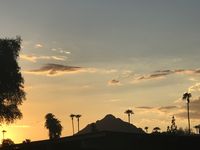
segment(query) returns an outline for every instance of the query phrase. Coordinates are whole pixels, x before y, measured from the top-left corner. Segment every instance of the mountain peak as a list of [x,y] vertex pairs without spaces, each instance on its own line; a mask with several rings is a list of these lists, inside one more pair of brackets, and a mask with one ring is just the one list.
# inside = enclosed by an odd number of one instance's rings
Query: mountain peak
[[102,119],[95,122],[97,123],[92,123],[88,125],[83,129],[81,131],[80,130],[78,134],[82,134],[94,132],[101,131],[110,131],[121,132],[138,133],[144,133],[144,131],[142,129],[138,128],[135,126],[127,122],[125,122],[119,118],[117,118],[113,115],[112,114],[108,114]]
[[115,116],[111,114],[107,114],[102,120],[106,119],[107,120],[113,120],[117,118]]

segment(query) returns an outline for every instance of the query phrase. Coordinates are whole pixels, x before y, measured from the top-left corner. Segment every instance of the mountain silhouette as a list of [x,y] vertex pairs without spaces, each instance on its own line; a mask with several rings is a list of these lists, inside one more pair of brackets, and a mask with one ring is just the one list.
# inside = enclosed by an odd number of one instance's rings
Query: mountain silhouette
[[119,118],[117,118],[111,114],[106,115],[103,119],[96,121],[96,123],[92,123],[87,125],[87,126],[77,133],[77,134],[81,134],[92,133],[100,131],[111,131],[120,132],[137,133],[145,133],[141,128],[137,128],[135,125],[131,124],[130,124],[127,122],[125,122]]

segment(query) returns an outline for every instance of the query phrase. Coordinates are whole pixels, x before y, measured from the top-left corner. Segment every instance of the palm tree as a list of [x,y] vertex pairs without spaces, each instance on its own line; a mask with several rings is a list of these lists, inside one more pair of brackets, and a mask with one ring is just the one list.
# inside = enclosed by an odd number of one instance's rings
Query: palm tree
[[143,129],[145,129],[146,133],[148,133],[148,127],[147,126]]
[[6,130],[2,130],[3,138],[4,141],[5,134],[7,131]]
[[191,93],[186,93],[188,92],[184,93],[182,99],[187,101],[187,109],[188,121],[188,125],[189,135],[191,131],[190,126],[190,121],[189,108],[190,98],[192,97]]
[[73,136],[74,134],[74,117],[77,115],[71,114],[70,116],[72,120],[72,124]]
[[79,118],[82,116],[79,114],[74,116],[77,118],[78,126],[78,133],[79,131]]
[[59,120],[56,118],[55,117],[52,113],[48,113],[45,117],[46,121],[45,123],[45,127],[49,130],[49,138],[52,139],[56,139],[60,138],[61,133],[63,128]]
[[193,127],[196,129],[197,134],[200,134],[200,124]]
[[127,109],[124,113],[128,115],[128,121],[130,124],[130,117],[133,113],[134,114],[132,110],[131,109]]

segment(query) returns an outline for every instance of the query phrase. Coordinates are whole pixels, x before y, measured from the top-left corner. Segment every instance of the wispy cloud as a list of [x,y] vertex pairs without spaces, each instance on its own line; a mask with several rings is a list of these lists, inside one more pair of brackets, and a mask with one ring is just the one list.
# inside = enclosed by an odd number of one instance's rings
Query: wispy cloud
[[[200,112],[196,111],[194,112],[190,112],[190,118],[193,119],[200,119]],[[176,116],[180,117],[181,118],[185,118],[186,120],[187,116],[187,112],[185,110],[184,112],[176,114]]]
[[74,74],[88,72],[88,73],[92,73],[96,72],[96,69],[94,68],[86,68],[75,66],[70,66],[58,64],[47,64],[41,67],[42,68],[26,71],[23,72],[25,73],[39,75],[55,76],[67,74]]
[[148,74],[139,74],[131,72],[130,70],[128,73],[127,71],[125,76],[121,76],[120,80],[117,81],[121,82],[119,81],[125,78],[129,78],[132,77],[131,79],[131,83],[139,83],[143,81],[147,81],[156,80],[165,79],[167,76],[175,74],[177,75],[181,74],[190,75],[200,75],[200,69],[176,69],[174,70],[158,70]]
[[[200,119],[200,110],[199,112],[200,104],[200,97],[196,99],[193,99],[190,103],[190,117],[193,119]],[[180,109],[184,110],[183,111],[179,113],[176,114],[177,116],[183,118],[187,118],[187,114],[186,105],[184,106],[182,105]]]
[[188,91],[191,92],[193,92],[200,91],[200,83],[195,83],[197,84],[190,86],[192,87],[189,87]]
[[43,48],[44,46],[42,44],[38,43],[36,45],[35,43],[35,48]]
[[112,103],[122,101],[119,99],[110,99],[107,101],[105,102],[111,102]]
[[153,113],[157,114],[155,113],[160,114],[169,114],[167,115],[171,114],[175,114],[173,113],[176,112],[179,108],[176,106],[171,106],[173,105],[169,106],[165,106],[155,107],[146,106],[134,107],[137,109],[142,110],[143,113],[155,112]]
[[196,78],[192,77],[191,77],[187,80],[191,81],[195,81],[194,82],[198,81]]
[[175,69],[177,70],[159,70],[154,72],[150,74],[145,75],[141,75],[135,79],[138,80],[151,80],[158,79],[162,79],[169,75],[174,74],[194,74],[192,75],[196,74],[200,74],[200,70],[199,69],[193,70]]
[[61,48],[53,48],[50,50],[58,52],[62,54],[71,54],[71,52],[66,50],[64,50]]
[[154,109],[154,107],[144,106],[140,106],[135,108],[142,109]]
[[20,57],[21,59],[33,62],[37,62],[39,60],[52,60],[65,61],[67,58],[64,56],[38,56],[32,55],[20,54]]
[[112,85],[110,86],[115,85],[120,85],[120,81],[115,79],[108,81],[108,85]]
[[162,73],[158,72],[160,73],[155,73],[147,75],[142,75],[136,78],[134,79],[138,81],[144,80],[148,80],[161,79],[170,74],[171,73]]
[[[69,74],[86,73],[93,73],[106,74],[110,74],[115,73],[118,71],[114,69],[107,69],[95,68],[83,67],[75,66],[71,66],[59,64],[53,63],[48,63],[50,64],[45,64],[45,65],[37,69],[29,70],[24,70],[23,73],[29,74],[40,75],[55,76]],[[111,81],[117,83],[117,79],[116,81]]]
[[138,109],[149,110],[153,109],[161,111],[166,111],[174,109],[177,109],[179,107],[175,106],[167,106],[155,107],[145,106],[141,106],[139,107],[135,107]]
[[162,106],[164,107],[159,107],[158,110],[165,111],[172,110],[173,109],[177,109],[179,107],[175,106]]
[[11,125],[8,127],[17,128],[30,128],[32,126],[28,125]]

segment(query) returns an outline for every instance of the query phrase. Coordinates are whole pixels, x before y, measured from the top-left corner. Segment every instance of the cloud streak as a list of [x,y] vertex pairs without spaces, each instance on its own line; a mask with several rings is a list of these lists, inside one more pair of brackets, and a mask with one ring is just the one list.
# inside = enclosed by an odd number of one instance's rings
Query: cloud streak
[[10,127],[17,128],[30,128],[32,126],[28,125],[14,125]]
[[137,107],[135,108],[141,109],[145,109],[149,110],[150,109],[154,109],[154,107],[144,106],[139,106],[141,107]]
[[[128,72],[128,75],[126,72],[126,76],[121,76],[121,79],[117,81],[121,82],[120,80],[127,78],[131,78],[131,83],[139,83],[143,81],[147,81],[156,80],[165,79],[167,76],[175,74],[178,75],[182,74],[187,75],[200,75],[200,69],[177,69],[173,70],[162,70],[154,71],[153,73],[145,74],[140,74],[134,73],[131,71]],[[115,80],[117,79],[113,79],[110,81]],[[200,87],[200,85],[197,86]],[[194,91],[194,86],[193,89]]]
[[162,79],[169,75],[176,74],[180,74],[195,75],[200,75],[200,69],[196,69],[192,70],[193,69],[188,70],[184,69],[178,69],[174,70],[159,70],[147,75],[141,75],[135,79],[139,81],[144,80],[151,80],[158,79]]
[[35,44],[35,48],[40,48],[44,47],[42,44],[38,43],[39,44]]
[[[196,99],[193,99],[190,103],[190,115],[191,119],[200,119],[200,109],[199,111],[200,105],[200,97]],[[182,110],[185,110],[179,113],[177,113],[177,117],[178,116],[182,118],[187,118],[187,115],[186,106],[187,105],[181,107]]]
[[58,64],[47,64],[38,69],[27,71],[25,73],[40,75],[44,75],[55,76],[63,74],[77,73],[89,71],[89,70],[86,69],[81,67],[73,66],[69,66]]
[[[49,63],[37,69],[29,70],[22,71],[24,72],[22,73],[37,75],[55,76],[56,76],[68,74],[72,74],[85,73],[93,73],[106,74],[112,74],[117,72],[117,70],[113,69],[108,69],[94,68],[90,68],[75,66],[71,66],[65,65],[54,63]],[[112,84],[121,84],[116,80],[115,82],[113,79],[112,83],[113,82]]]
[[115,79],[108,81],[108,85],[112,86],[113,85],[120,85],[120,81]]
[[34,63],[38,61],[39,60],[50,60],[65,61],[66,59],[66,57],[64,56],[40,56],[30,55],[22,54],[21,53],[20,58],[27,61],[34,62]]
[[159,107],[158,110],[162,111],[166,111],[174,109],[177,109],[179,107],[175,106],[165,106],[163,107]]
[[69,51],[64,50],[61,48],[53,48],[50,50],[61,53],[62,54],[71,54],[71,52]]
[[147,114],[162,115],[167,115],[165,114],[169,115],[173,114],[174,110],[172,109],[176,109],[176,106],[166,106],[158,107],[144,106],[138,106],[140,107],[136,107],[134,108],[138,110],[137,111],[143,114]]
[[[154,107],[144,106],[136,107],[134,108],[141,110],[143,112],[148,112],[146,113],[152,112],[156,112],[158,114],[163,113],[167,114],[171,114],[175,115],[175,116],[180,118],[187,119],[187,111],[186,104],[182,103],[183,104],[175,105],[168,106]],[[190,103],[190,115],[191,119],[200,119],[200,109],[199,111],[200,105],[200,98],[196,98],[198,99],[193,99]]]
[[189,87],[188,91],[191,92],[193,92],[200,91],[200,83],[195,83],[197,84],[190,86],[192,87]]
[[176,106],[165,106],[157,107],[143,106],[139,106],[141,107],[136,107],[137,109],[150,110],[154,109],[157,110],[162,111],[166,111],[174,109],[175,109],[179,108]]

